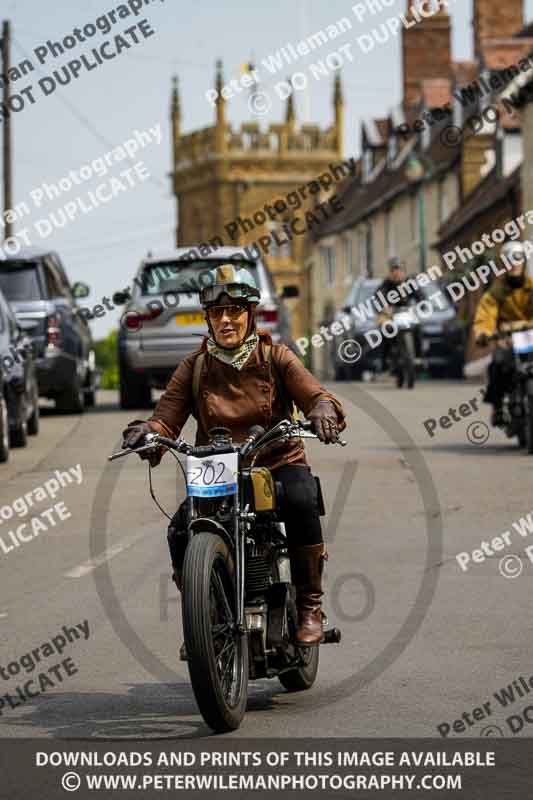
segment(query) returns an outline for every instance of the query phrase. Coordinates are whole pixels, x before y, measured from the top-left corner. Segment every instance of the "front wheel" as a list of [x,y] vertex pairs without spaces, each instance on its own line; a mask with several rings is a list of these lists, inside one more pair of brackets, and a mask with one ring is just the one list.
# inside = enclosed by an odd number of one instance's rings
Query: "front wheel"
[[182,606],[184,637],[188,660],[188,667],[192,686],[199,709],[206,723],[217,733],[227,732],[238,728],[246,710],[248,683],[248,642],[246,634],[236,631],[235,587],[233,558],[225,542],[217,535],[210,533],[197,533],[191,540],[186,550],[183,568]]
[[402,365],[406,384],[408,389],[412,389],[415,385],[416,373],[416,352],[414,336],[411,331],[406,331],[403,336],[402,357]]

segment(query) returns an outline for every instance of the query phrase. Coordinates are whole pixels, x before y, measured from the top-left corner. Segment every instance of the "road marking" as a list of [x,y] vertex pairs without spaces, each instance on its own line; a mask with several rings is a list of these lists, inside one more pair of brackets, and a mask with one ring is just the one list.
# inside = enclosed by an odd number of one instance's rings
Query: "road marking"
[[90,559],[65,573],[65,577],[72,578],[80,578],[86,576],[105,563],[124,551],[128,549],[144,536],[144,534],[140,534],[131,539],[120,542],[113,546],[107,549],[101,554],[93,559]]

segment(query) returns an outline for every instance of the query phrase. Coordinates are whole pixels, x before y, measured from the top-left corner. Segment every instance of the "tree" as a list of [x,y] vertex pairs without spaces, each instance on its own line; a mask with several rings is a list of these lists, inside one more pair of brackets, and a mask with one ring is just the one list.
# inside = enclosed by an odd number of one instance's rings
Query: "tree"
[[112,330],[105,339],[99,340],[95,342],[95,353],[97,369],[101,372],[101,380],[100,385],[102,389],[118,389],[119,385],[119,377],[117,351],[117,344],[118,330]]

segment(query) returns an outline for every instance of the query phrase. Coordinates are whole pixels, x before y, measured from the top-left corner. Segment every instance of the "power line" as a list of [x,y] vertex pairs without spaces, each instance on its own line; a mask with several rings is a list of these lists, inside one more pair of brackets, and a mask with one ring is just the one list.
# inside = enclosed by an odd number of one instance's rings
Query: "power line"
[[[56,90],[58,98],[78,121],[97,139],[108,148],[112,149],[116,149],[116,144],[111,143],[93,124],[90,119],[83,114],[73,103],[64,96],[60,90]],[[14,42],[25,58],[31,60],[28,53],[15,36]],[[160,188],[168,189],[164,183],[156,178],[150,176],[149,180]],[[37,70],[43,77],[45,75],[38,65]],[[128,159],[133,160],[129,155]]]

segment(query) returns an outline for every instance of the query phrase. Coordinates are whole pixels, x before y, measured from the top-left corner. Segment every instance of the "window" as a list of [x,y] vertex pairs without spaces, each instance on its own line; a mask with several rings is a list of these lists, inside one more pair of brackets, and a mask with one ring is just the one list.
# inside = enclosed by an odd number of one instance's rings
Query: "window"
[[0,272],[0,289],[9,302],[28,300],[42,300],[42,294],[39,284],[37,263],[25,262],[3,262]]
[[388,159],[389,163],[393,162],[396,157],[398,153],[397,139],[395,135],[391,133],[388,143]]
[[385,213],[385,250],[387,257],[395,256],[395,236],[394,223],[392,211],[389,208]]
[[348,235],[344,240],[344,252],[345,270],[345,274],[349,275],[353,275],[353,270],[354,266],[353,261],[353,244],[351,236]]
[[269,230],[273,235],[270,243],[269,256],[274,257],[287,258],[291,256],[291,242],[288,238],[286,233],[281,223],[272,222],[267,225]]
[[370,222],[364,222],[359,230],[359,252],[360,274],[363,277],[372,277],[373,273],[373,249],[372,226]]
[[440,181],[438,188],[438,210],[439,224],[441,224],[448,218],[449,214],[449,209],[448,196],[447,189],[445,181]]
[[411,238],[416,241],[418,238],[418,191],[410,195],[410,226]]
[[366,262],[366,273],[368,277],[373,277],[373,231],[371,223],[367,221],[366,225],[365,240]]
[[52,268],[46,261],[43,265],[47,295],[50,298],[64,297],[65,294],[58,275],[55,269]]
[[373,167],[373,157],[372,150],[368,147],[364,152],[363,159],[363,177],[365,181],[367,181],[372,171]]
[[335,251],[333,247],[322,247],[322,259],[324,276],[325,286],[328,287],[333,287],[335,280]]

